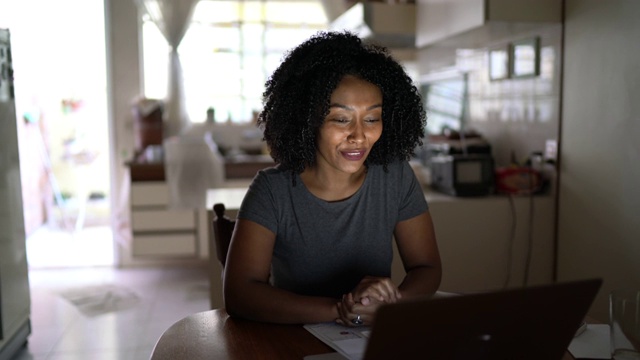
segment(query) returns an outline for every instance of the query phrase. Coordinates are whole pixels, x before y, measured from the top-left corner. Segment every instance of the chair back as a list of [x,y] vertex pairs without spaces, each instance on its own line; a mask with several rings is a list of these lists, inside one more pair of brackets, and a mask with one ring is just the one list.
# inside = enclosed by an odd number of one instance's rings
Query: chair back
[[212,225],[214,234],[215,246],[218,260],[224,269],[226,258],[229,246],[235,225],[235,220],[232,220],[224,214],[226,209],[223,203],[217,203],[212,207],[215,214]]

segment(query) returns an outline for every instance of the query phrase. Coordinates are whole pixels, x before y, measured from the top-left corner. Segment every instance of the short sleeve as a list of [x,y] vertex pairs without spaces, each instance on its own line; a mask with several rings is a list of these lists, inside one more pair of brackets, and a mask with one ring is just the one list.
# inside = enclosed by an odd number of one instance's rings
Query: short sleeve
[[252,221],[265,227],[276,234],[278,226],[277,215],[277,206],[276,202],[277,198],[273,192],[273,188],[269,177],[265,171],[259,171],[253,180],[243,200],[238,214],[238,218]]
[[401,221],[409,219],[419,215],[428,210],[428,207],[423,190],[413,170],[407,161],[401,162],[399,178],[400,185],[399,189],[399,198],[398,221]]

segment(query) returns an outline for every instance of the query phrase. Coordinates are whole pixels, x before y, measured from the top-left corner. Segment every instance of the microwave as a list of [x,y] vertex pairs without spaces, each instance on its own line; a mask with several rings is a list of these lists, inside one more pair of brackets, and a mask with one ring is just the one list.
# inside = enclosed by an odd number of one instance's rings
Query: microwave
[[488,154],[457,154],[453,155],[437,155],[430,158],[429,166],[431,181],[431,186],[434,190],[455,196],[481,196],[488,195],[494,192],[494,161],[492,156]]

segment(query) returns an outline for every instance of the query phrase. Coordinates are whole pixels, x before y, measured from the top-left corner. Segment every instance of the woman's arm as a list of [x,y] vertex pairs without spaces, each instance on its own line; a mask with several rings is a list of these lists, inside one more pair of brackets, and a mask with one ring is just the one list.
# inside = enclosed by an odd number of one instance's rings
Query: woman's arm
[[365,277],[356,288],[351,292],[355,301],[360,303],[365,297],[382,302],[394,302],[398,299],[421,295],[430,295],[436,292],[440,284],[441,278],[441,265],[439,252],[436,241],[434,228],[429,211],[425,212],[410,219],[397,223],[394,232],[398,250],[403,263],[406,274],[401,284],[396,288],[389,278],[377,278]]
[[243,219],[238,219],[235,226],[227,257],[223,280],[225,308],[230,315],[258,321],[277,323],[313,323],[334,321],[338,316],[337,299],[298,295],[281,289],[276,288],[269,284],[270,269],[275,240],[275,234],[266,228],[254,222]]
[[400,292],[403,298],[408,298],[413,296],[434,294],[438,289],[441,281],[442,271],[440,256],[436,240],[434,227],[430,213],[427,211],[420,215],[404,221],[399,222],[396,226],[394,233],[399,253],[403,263],[406,275],[399,287]]
[[394,303],[400,299],[423,295],[430,295],[435,293],[440,285],[441,277],[441,264],[432,221],[429,212],[427,211],[422,214],[410,219],[398,223],[395,228],[394,234],[399,252],[406,272],[406,276],[398,288],[387,278],[365,277],[352,292],[344,296],[339,307],[340,323],[347,325],[352,325],[351,320],[359,314],[365,325],[371,325],[375,320],[375,312],[379,306],[385,303]]

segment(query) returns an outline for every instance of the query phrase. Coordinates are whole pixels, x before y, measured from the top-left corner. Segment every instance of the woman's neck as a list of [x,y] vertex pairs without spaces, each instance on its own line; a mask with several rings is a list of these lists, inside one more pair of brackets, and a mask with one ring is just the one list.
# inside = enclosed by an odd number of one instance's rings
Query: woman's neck
[[363,184],[366,177],[366,167],[362,167],[362,169],[356,173],[345,173],[336,171],[332,171],[316,166],[311,167],[307,167],[300,175],[303,183],[312,194],[317,197],[328,202],[339,201],[347,199],[357,192]]

